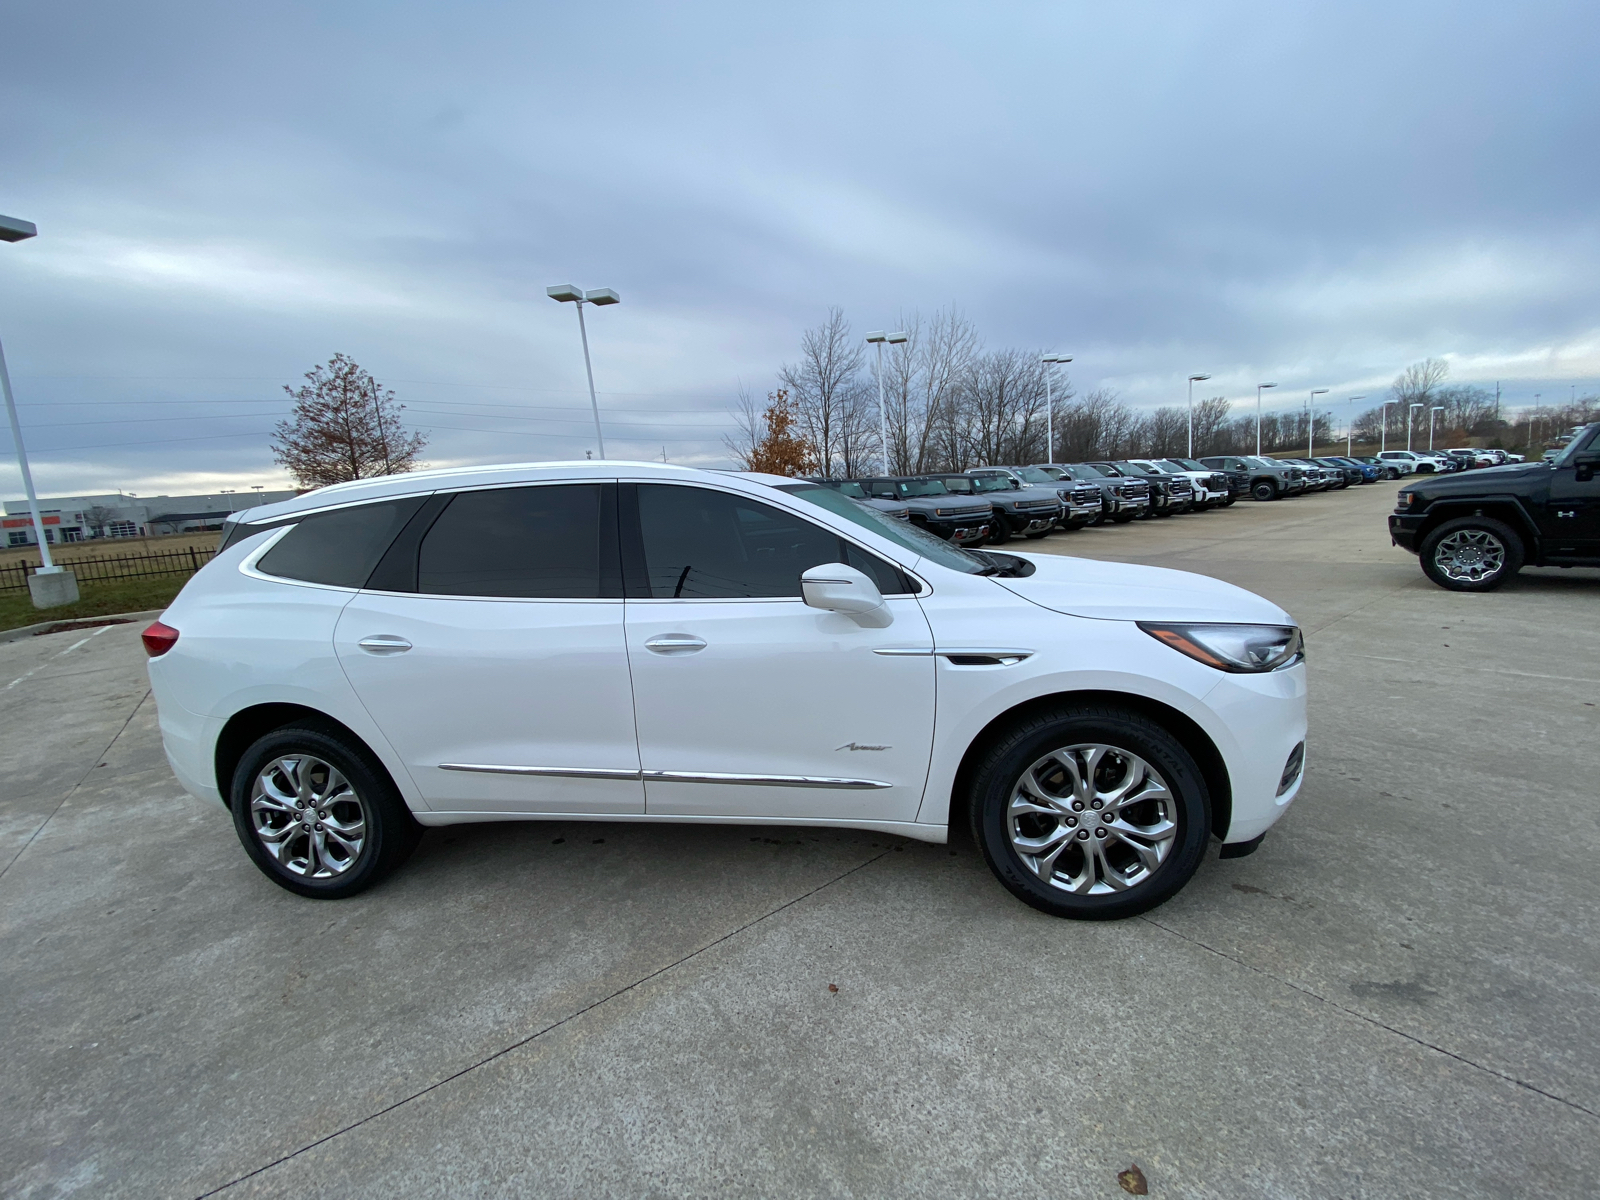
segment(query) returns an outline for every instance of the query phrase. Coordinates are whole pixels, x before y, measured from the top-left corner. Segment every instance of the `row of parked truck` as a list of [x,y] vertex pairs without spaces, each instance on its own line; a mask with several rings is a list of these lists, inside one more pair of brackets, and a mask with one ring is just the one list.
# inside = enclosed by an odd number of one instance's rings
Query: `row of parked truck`
[[895,517],[906,520],[959,545],[1003,544],[1015,537],[1040,539],[1054,530],[1073,530],[1104,523],[1123,523],[1227,506],[1246,496],[1263,501],[1377,481],[1387,471],[1356,459],[1328,458],[1305,460],[1241,456],[1141,459],[1021,466],[990,466],[964,471],[817,481]]

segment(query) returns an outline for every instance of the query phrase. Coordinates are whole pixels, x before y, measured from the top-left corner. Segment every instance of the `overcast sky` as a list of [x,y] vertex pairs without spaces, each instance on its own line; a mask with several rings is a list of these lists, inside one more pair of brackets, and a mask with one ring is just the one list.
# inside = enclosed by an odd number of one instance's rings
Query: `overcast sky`
[[[393,387],[431,441],[430,463],[581,457],[592,445],[574,310],[544,298],[549,283],[616,288],[624,303],[592,313],[591,343],[611,454],[724,465],[720,436],[739,385],[764,393],[808,326],[839,304],[859,331],[895,325],[899,313],[957,304],[990,343],[1072,353],[1074,387],[1114,386],[1136,407],[1181,402],[1188,373],[1211,372],[1206,390],[1253,408],[1255,382],[1277,380],[1277,405],[1300,405],[1308,388],[1375,395],[1410,361],[1444,356],[1456,381],[1502,383],[1512,406],[1593,392],[1600,377],[1600,6],[1588,3],[917,4],[298,4],[15,3],[0,42],[0,212],[36,221],[40,237],[0,248],[0,327],[41,494],[129,489],[145,495],[282,483],[265,441],[288,404],[280,387],[340,351]],[[22,494],[6,436],[0,494]]]

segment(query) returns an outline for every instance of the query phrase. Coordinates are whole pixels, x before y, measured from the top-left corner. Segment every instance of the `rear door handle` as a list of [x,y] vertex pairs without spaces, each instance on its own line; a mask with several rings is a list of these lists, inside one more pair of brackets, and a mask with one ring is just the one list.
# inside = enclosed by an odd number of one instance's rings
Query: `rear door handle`
[[669,634],[651,638],[644,643],[645,647],[655,653],[667,655],[693,653],[705,648],[707,644],[705,640],[692,635],[678,634]]
[[369,653],[377,655],[388,655],[402,653],[412,648],[412,642],[397,635],[379,634],[369,636],[360,640],[358,646]]

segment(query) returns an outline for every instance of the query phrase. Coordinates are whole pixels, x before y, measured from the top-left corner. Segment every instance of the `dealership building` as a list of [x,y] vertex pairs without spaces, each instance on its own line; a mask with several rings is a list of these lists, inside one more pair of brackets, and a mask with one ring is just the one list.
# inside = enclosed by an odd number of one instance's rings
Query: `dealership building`
[[[40,515],[47,539],[52,545],[108,538],[138,537],[218,529],[230,514],[247,508],[286,500],[298,494],[294,490],[253,491],[197,495],[141,497],[127,493],[39,499]],[[5,547],[34,546],[36,539],[27,500],[4,501],[3,525]]]

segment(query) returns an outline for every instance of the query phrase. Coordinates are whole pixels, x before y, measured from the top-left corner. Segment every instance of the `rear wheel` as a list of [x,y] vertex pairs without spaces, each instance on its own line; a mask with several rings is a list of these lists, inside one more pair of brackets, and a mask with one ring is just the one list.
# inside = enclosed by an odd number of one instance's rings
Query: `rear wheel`
[[1525,558],[1521,539],[1514,530],[1502,522],[1484,516],[1472,516],[1445,522],[1423,539],[1419,554],[1422,569],[1433,582],[1449,590],[1479,592],[1494,590],[1520,569]]
[[1167,900],[1185,885],[1199,866],[1210,831],[1206,787],[1192,758],[1163,726],[1137,713],[1110,706],[1072,706],[1035,714],[989,750],[975,774],[970,809],[974,836],[996,876],[1018,899],[1052,915],[1084,919],[1112,919],[1139,914]]
[[1259,501],[1269,501],[1277,499],[1279,495],[1278,486],[1272,481],[1263,479],[1254,483],[1251,490],[1254,498]]
[[330,899],[352,896],[382,879],[405,861],[417,844],[421,830],[390,779],[366,748],[332,726],[317,723],[286,726],[261,737],[246,751],[234,774],[229,796],[237,833],[253,863],[279,886],[303,896]]

